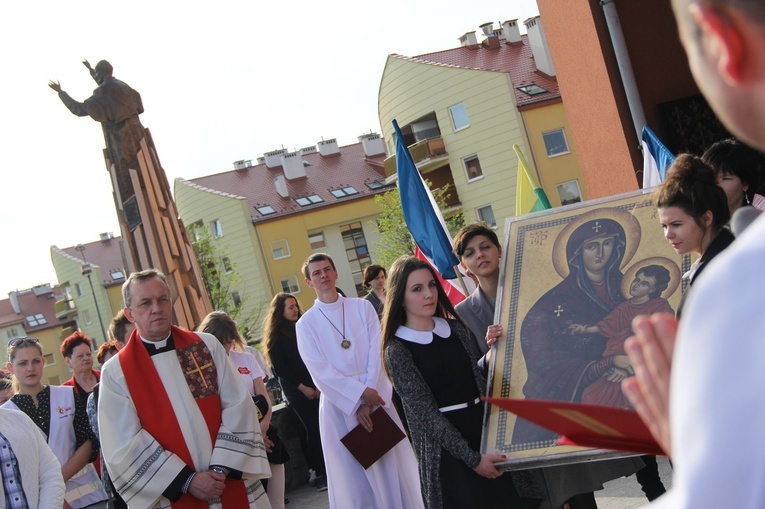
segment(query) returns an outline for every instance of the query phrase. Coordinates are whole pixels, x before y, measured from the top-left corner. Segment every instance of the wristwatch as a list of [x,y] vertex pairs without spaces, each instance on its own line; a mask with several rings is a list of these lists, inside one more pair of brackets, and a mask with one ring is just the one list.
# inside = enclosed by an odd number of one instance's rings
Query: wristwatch
[[215,465],[217,466],[212,466],[210,470],[213,472],[224,475],[226,478],[228,475],[228,469]]

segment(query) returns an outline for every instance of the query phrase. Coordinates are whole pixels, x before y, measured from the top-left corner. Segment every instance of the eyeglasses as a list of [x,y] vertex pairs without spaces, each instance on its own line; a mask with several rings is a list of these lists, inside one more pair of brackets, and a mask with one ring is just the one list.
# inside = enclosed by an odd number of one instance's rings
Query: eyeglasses
[[8,343],[8,347],[16,347],[24,343],[36,344],[39,343],[39,338],[32,336],[28,337],[18,338],[11,339]]

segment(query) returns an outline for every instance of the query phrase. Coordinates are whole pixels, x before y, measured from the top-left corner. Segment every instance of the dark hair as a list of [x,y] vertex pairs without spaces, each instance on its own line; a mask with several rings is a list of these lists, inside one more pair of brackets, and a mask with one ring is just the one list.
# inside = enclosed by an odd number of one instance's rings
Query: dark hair
[[363,286],[368,289],[371,285],[370,283],[378,277],[381,272],[387,276],[387,272],[385,268],[381,265],[373,264],[368,266],[364,269],[363,276]]
[[206,316],[197,328],[197,332],[203,332],[208,333],[216,337],[221,344],[226,344],[233,341],[243,352],[245,344],[238,329],[236,322],[224,311],[218,310],[210,313]]
[[298,319],[302,314],[298,301],[294,295],[282,292],[275,295],[270,303],[268,312],[263,323],[263,352],[270,365],[270,351],[272,346],[278,341],[281,336],[295,336],[295,323],[288,320],[284,317],[284,313],[286,306],[286,302],[290,299],[294,299],[298,309]]
[[131,273],[128,278],[122,286],[122,296],[125,307],[130,308],[131,306],[131,296],[130,289],[134,283],[141,282],[152,278],[156,278],[162,281],[167,288],[169,295],[171,292],[170,287],[166,275],[157,269],[146,269],[146,270]]
[[719,231],[730,219],[730,213],[724,191],[717,183],[717,179],[713,170],[698,157],[688,154],[680,154],[668,169],[665,181],[655,190],[655,201],[657,208],[678,207],[694,219],[698,226],[705,230],[700,218],[709,210],[712,215],[711,229],[714,237]]
[[110,323],[107,333],[110,341],[115,341],[124,342],[123,339],[127,328],[131,323],[121,308],[113,318]]
[[112,340],[104,343],[99,347],[96,357],[99,364],[103,364],[106,355],[111,354],[113,355],[119,352],[119,348],[117,340]]
[[471,239],[480,235],[487,237],[496,247],[501,248],[498,238],[494,230],[489,227],[484,223],[474,223],[465,226],[459,230],[453,239],[453,251],[457,257],[461,259]]
[[[731,138],[714,143],[702,154],[702,160],[714,170],[718,178],[727,175],[733,175],[739,178],[743,184],[747,186],[746,195],[750,202],[760,187],[762,175],[765,174],[765,155],[734,138]],[[746,201],[742,199],[742,204]]]
[[334,271],[336,271],[336,267],[334,262],[331,256],[325,253],[314,253],[305,260],[302,267],[302,271],[306,279],[310,279],[310,276],[308,268],[309,264],[312,263],[325,260],[329,261]]
[[404,306],[404,299],[409,275],[416,270],[427,269],[435,281],[438,295],[434,316],[438,317],[459,319],[452,304],[440,283],[434,269],[428,263],[413,256],[401,256],[391,266],[386,284],[388,284],[384,311],[381,322],[382,326],[382,352],[383,358],[386,349],[398,328],[406,322],[406,312]]
[[647,277],[654,277],[656,280],[656,285],[653,291],[649,295],[650,298],[656,298],[660,296],[664,290],[668,287],[671,277],[669,270],[660,265],[647,265],[637,271],[636,276],[642,274]]
[[76,331],[65,339],[61,344],[60,350],[63,356],[69,358],[71,357],[74,349],[81,344],[86,344],[90,350],[92,347],[92,341],[82,331]]

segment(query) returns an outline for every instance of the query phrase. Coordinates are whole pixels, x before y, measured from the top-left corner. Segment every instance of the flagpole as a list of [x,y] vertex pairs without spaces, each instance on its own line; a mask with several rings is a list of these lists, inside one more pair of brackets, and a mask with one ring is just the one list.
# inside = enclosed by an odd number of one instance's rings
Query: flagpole
[[470,295],[470,292],[469,292],[465,283],[462,275],[458,265],[456,265],[452,268],[454,268],[455,272],[460,283],[463,289],[464,293],[466,297]]

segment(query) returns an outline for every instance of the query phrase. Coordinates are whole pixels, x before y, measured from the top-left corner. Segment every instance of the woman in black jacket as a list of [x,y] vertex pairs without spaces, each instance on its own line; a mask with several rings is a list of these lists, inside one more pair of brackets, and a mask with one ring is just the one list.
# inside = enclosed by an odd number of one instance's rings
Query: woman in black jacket
[[299,305],[295,297],[287,293],[278,293],[271,301],[268,314],[264,322],[264,352],[275,374],[278,378],[288,407],[295,413],[305,429],[306,437],[305,455],[309,468],[313,469],[316,475],[316,487],[318,491],[327,491],[326,470],[324,461],[319,428],[319,398],[320,392],[316,387],[298,351],[295,328],[295,324],[301,315]]

